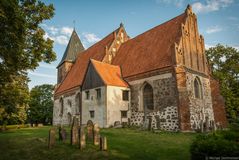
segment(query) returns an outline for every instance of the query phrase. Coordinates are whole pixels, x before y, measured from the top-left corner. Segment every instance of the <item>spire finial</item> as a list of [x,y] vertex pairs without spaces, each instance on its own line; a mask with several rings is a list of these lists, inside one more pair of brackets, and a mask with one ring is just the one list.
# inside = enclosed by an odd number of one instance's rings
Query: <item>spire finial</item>
[[76,21],[74,19],[73,22],[73,27],[75,31],[75,25]]
[[121,21],[120,26],[121,27],[123,27],[123,23]]
[[188,3],[186,10],[188,10],[192,12],[192,6],[189,4]]

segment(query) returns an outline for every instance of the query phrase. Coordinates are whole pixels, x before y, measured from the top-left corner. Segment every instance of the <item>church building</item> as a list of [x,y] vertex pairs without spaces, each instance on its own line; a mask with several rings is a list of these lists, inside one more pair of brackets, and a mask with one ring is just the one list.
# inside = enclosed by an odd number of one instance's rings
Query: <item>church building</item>
[[77,117],[81,125],[86,125],[90,120],[94,123],[98,123],[100,127],[107,128],[119,124],[125,124],[139,126],[145,126],[146,123],[150,128],[171,131],[194,131],[206,126],[210,128],[221,127],[226,127],[227,123],[223,97],[220,94],[218,82],[212,78],[210,68],[205,55],[204,37],[198,33],[197,16],[194,14],[189,4],[185,11],[180,15],[149,30],[133,38],[128,36],[122,23],[121,25],[115,30],[98,42],[87,49],[84,48],[77,34],[74,29],[62,59],[58,66],[58,78],[54,96],[53,121],[53,125],[67,125],[71,124],[73,117]]

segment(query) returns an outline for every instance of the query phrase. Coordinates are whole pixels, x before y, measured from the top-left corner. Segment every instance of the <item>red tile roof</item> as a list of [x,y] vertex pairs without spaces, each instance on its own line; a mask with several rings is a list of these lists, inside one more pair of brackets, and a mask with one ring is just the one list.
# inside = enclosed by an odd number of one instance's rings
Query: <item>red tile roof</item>
[[[122,44],[118,52],[113,60],[112,65],[117,65],[121,66],[122,71],[122,75],[124,78],[142,73],[169,66],[173,66],[173,57],[172,53],[174,53],[174,43],[179,41],[181,36],[181,24],[185,23],[187,15],[184,13],[160,25],[155,27],[144,33]],[[56,90],[55,95],[81,85],[87,69],[88,64],[90,59],[94,59],[98,61],[102,61],[105,55],[105,47],[111,45],[114,39],[114,35],[113,32],[107,36],[103,39],[79,55],[75,63],[60,86]],[[107,83],[116,83],[110,80],[109,74],[104,71],[100,70],[106,79]]]
[[122,78],[121,74],[121,70],[119,66],[116,66],[101,62],[91,59],[91,61],[94,67],[99,75],[103,81],[105,85],[117,86],[124,87],[128,87],[127,81],[126,83]]
[[55,94],[58,94],[65,91],[81,85],[84,77],[86,73],[87,68],[89,61],[91,58],[97,60],[102,61],[105,55],[105,47],[107,46],[109,47],[113,41],[114,39],[114,32],[113,32],[107,36],[103,39],[86,50],[80,54],[78,56],[76,61],[66,76],[66,77],[57,89],[56,88]]
[[174,48],[174,42],[178,42],[181,36],[181,24],[185,22],[187,15],[184,13],[160,25],[155,27],[148,31],[134,38],[129,40],[122,45],[119,50],[112,62],[113,65],[121,65],[122,73],[124,78],[138,74],[173,65],[172,55]]

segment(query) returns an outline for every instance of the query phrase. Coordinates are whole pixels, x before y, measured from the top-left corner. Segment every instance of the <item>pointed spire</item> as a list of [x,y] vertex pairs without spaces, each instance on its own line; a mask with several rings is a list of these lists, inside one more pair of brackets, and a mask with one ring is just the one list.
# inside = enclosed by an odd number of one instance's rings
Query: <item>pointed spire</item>
[[185,10],[185,11],[188,15],[192,13],[192,6],[189,4],[188,4],[186,9]]
[[75,27],[72,32],[71,36],[65,51],[61,60],[58,66],[57,67],[57,68],[66,61],[70,62],[74,62],[78,54],[84,51],[85,50],[79,37],[76,32]]

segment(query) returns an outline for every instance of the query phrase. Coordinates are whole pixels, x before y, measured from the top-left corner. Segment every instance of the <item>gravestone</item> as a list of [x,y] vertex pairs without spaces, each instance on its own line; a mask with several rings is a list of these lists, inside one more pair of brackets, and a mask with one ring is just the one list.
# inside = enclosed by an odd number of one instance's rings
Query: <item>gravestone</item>
[[151,131],[152,129],[152,117],[151,116],[147,118],[149,119],[148,130]]
[[156,125],[157,129],[160,129],[160,118],[157,114],[155,117],[156,121]]
[[207,115],[205,118],[205,131],[208,132],[209,130],[209,119]]
[[99,133],[100,129],[97,123],[95,125],[94,123],[94,128],[93,137],[94,145],[99,145],[100,135]]
[[143,124],[143,129],[146,130],[148,129],[149,125],[149,119],[145,119],[144,123]]
[[102,151],[106,151],[107,149],[107,138],[105,137],[100,137],[100,150]]
[[85,136],[84,127],[80,127],[79,132],[79,147],[81,150],[85,148],[86,144],[86,140]]
[[200,132],[203,133],[204,131],[204,124],[202,119],[200,122]]
[[94,126],[92,121],[90,119],[87,123],[87,136],[88,140],[93,140],[93,130]]
[[74,145],[78,144],[79,142],[79,133],[78,135],[79,129],[79,125],[78,118],[75,117],[74,116],[72,125],[71,130],[71,144]]
[[212,120],[211,124],[212,126],[212,131],[215,131],[216,130],[216,126],[214,121]]
[[61,131],[61,137],[63,142],[65,142],[67,138],[67,134],[66,129],[62,128]]
[[49,149],[53,148],[54,144],[55,146],[56,136],[56,132],[55,128],[51,128],[49,131],[49,136],[48,143],[48,147]]
[[114,128],[122,128],[122,126],[120,122],[121,121],[115,121],[114,124]]
[[59,141],[62,141],[62,137],[61,133],[62,127],[60,125],[58,128]]
[[115,121],[114,124],[114,126],[118,126],[121,125],[120,121]]

